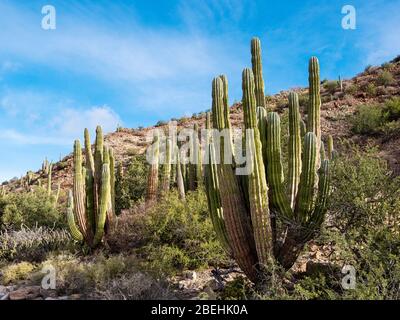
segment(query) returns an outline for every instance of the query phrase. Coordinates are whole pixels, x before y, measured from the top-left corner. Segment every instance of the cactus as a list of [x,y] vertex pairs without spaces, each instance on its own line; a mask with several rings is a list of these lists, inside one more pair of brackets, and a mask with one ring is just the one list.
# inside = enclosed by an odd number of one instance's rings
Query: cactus
[[263,78],[262,69],[261,48],[261,44],[259,39],[255,37],[251,41],[252,68],[254,77],[256,104],[257,107],[265,107],[264,81]]
[[172,144],[171,140],[167,138],[165,141],[165,151],[164,160],[162,165],[161,182],[160,181],[161,188],[161,192],[164,193],[168,192],[170,188],[171,178],[171,168],[172,148]]
[[182,174],[182,164],[181,164],[179,151],[177,151],[176,154],[176,179],[177,187],[180,199],[184,200],[185,198],[185,187],[184,178]]
[[[318,60],[312,57],[309,66],[310,93],[307,127],[302,130],[302,120],[300,115],[298,97],[296,93],[289,93],[289,140],[287,180],[283,179],[283,167],[281,153],[281,132],[279,115],[274,112],[267,113],[262,107],[256,109],[256,90],[255,77],[250,69],[243,70],[243,105],[246,142],[248,148],[247,159],[252,165],[252,172],[245,178],[235,176],[232,165],[218,164],[212,161],[206,167],[206,188],[210,214],[217,234],[223,246],[228,242],[230,250],[241,268],[252,281],[257,282],[259,273],[275,261],[288,270],[293,265],[307,241],[313,238],[323,222],[326,211],[330,188],[329,159],[325,159],[321,135],[320,120],[319,67]],[[212,85],[213,127],[219,130],[224,129],[226,125],[223,103],[223,84],[220,78],[215,78]],[[210,161],[215,153],[213,140],[209,147]]]
[[[99,245],[103,239],[104,235],[110,232],[112,223],[115,215],[112,200],[112,191],[115,188],[113,184],[115,180],[111,178],[113,174],[111,171],[111,157],[109,148],[104,147],[103,137],[101,127],[98,126],[96,130],[96,138],[95,153],[93,157],[91,148],[89,132],[85,128],[85,151],[86,159],[85,166],[83,166],[81,145],[79,139],[74,142],[74,168],[73,191],[69,193],[68,222],[72,236],[79,241],[84,241],[89,247],[93,248]],[[99,174],[96,170],[101,170]]]
[[50,197],[52,192],[51,184],[52,182],[52,167],[53,167],[52,163],[50,163],[48,169],[47,186],[47,193],[48,197]]
[[158,177],[159,155],[159,138],[158,134],[154,136],[153,145],[152,163],[150,164],[147,181],[146,202],[152,202],[156,200],[157,199],[158,191],[158,185],[159,181]]
[[193,134],[190,140],[191,144],[190,153],[190,162],[188,165],[188,190],[195,191],[202,182],[203,178],[202,177],[202,164],[201,160],[202,158],[201,151],[201,147],[199,139],[199,131],[198,124],[194,124],[193,129]]

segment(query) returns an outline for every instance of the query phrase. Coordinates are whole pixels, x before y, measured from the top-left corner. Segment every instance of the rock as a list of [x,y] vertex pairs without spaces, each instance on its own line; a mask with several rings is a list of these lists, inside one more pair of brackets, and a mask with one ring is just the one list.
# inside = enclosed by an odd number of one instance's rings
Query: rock
[[185,278],[188,279],[195,281],[196,281],[197,277],[197,273],[194,271],[186,271],[185,274]]
[[0,285],[0,295],[6,294],[8,291],[7,292],[7,287],[6,287],[2,285]]
[[40,295],[44,298],[50,297],[54,298],[58,298],[56,297],[58,296],[56,290],[48,290],[41,288],[40,291]]
[[222,286],[220,282],[219,282],[215,279],[210,279],[212,280],[208,281],[206,285],[204,286],[204,290],[207,290],[207,287],[211,289],[213,291],[218,291],[222,289]]
[[69,300],[69,296],[61,296],[57,298],[59,299],[57,300]]
[[5,295],[1,296],[0,297],[1,302],[2,301],[5,300],[9,300],[9,295],[11,294],[7,293]]
[[24,287],[14,291],[10,293],[10,295],[9,299],[12,300],[32,300],[36,298],[40,295],[40,287],[38,286],[31,286],[27,287]]
[[73,294],[69,296],[69,300],[82,300],[82,295],[80,294]]
[[43,300],[49,301],[47,300],[51,301],[58,300],[57,298],[49,297],[48,297]]

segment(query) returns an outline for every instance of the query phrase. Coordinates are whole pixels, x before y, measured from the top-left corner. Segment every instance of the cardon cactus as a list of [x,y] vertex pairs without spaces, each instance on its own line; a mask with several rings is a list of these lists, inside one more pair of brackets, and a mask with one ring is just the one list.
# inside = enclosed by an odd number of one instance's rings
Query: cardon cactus
[[264,84],[262,69],[261,47],[261,43],[258,38],[254,37],[251,41],[252,68],[254,77],[254,83],[255,87],[254,92],[256,100],[256,107],[265,107],[265,103]]
[[[216,164],[213,158],[215,156],[214,141],[209,144],[210,164],[206,165],[206,188],[210,214],[217,234],[224,247],[228,247],[239,265],[250,279],[255,282],[259,280],[259,275],[272,263],[277,262],[288,270],[295,262],[306,242],[313,238],[320,228],[326,214],[330,187],[329,159],[320,159],[321,144],[319,78],[319,61],[314,57],[310,59],[309,76],[310,85],[309,89],[310,101],[307,120],[306,133],[302,132],[302,122],[297,94],[292,92],[289,96],[289,131],[287,179],[284,179],[284,169],[281,152],[281,132],[279,115],[274,112],[267,113],[263,107],[257,108],[256,87],[253,72],[249,69],[243,70],[243,105],[246,142],[246,157],[251,169],[247,176],[235,176],[236,165],[221,163]],[[212,89],[212,106],[213,128],[220,130],[227,128],[223,103],[223,83],[219,77],[213,80]]]
[[163,162],[161,166],[161,193],[165,193],[169,191],[171,182],[171,174],[172,148],[172,144],[171,140],[167,138],[164,144],[165,150]]
[[158,195],[159,176],[159,145],[160,143],[158,134],[155,134],[152,146],[153,147],[152,152],[153,150],[152,157],[152,162],[149,167],[149,170],[147,180],[147,185],[146,196],[145,198],[146,202],[152,202],[156,200]]
[[102,128],[98,126],[96,130],[96,142],[95,144],[94,157],[91,148],[89,132],[85,128],[85,153],[86,157],[85,166],[83,166],[82,151],[80,141],[76,140],[74,144],[74,169],[73,190],[69,193],[68,210],[68,223],[70,227],[71,234],[76,240],[85,242],[89,247],[93,248],[100,244],[103,239],[104,235],[110,232],[112,224],[115,214],[113,210],[112,196],[113,184],[116,179],[112,179],[111,167],[112,163],[110,161],[113,157],[110,153],[109,147],[104,147]]

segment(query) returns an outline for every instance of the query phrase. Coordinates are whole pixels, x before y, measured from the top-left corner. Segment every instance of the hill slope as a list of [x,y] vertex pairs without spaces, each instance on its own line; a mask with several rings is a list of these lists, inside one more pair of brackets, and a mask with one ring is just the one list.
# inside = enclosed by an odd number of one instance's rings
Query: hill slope
[[[334,86],[333,81],[322,82],[321,91],[322,104],[321,111],[321,124],[323,136],[332,135],[337,143],[342,138],[349,139],[361,146],[371,143],[378,146],[380,155],[388,161],[390,167],[396,174],[400,174],[400,151],[398,147],[400,143],[400,135],[388,137],[376,135],[372,136],[357,135],[352,132],[349,117],[354,114],[360,105],[381,103],[388,99],[400,95],[400,59],[397,58],[391,62],[378,67],[370,67],[351,79],[343,80],[341,89],[339,85]],[[126,167],[133,155],[143,153],[150,142],[146,139],[148,134],[155,126],[142,129],[132,129],[120,128],[116,132],[106,135],[105,141],[115,152],[117,162],[122,162]],[[62,189],[72,188],[72,153],[53,166],[53,185],[60,183]],[[283,91],[275,95],[266,97],[268,109],[283,112],[287,109],[287,99],[289,91]],[[200,128],[204,127],[206,114],[202,113],[195,117],[178,119],[178,128],[186,128],[191,127],[197,122]],[[242,108],[241,103],[236,103],[231,108],[231,122],[234,127],[242,127]],[[299,95],[300,102],[303,111],[307,100],[308,88],[297,88],[290,91],[296,91]],[[19,191],[24,190],[19,179],[5,183],[5,188],[9,191]],[[34,173],[32,185],[37,185],[39,178],[45,184],[46,174],[40,170]],[[393,79],[384,85],[382,79],[382,73],[390,73]],[[164,125],[157,128],[167,127]]]

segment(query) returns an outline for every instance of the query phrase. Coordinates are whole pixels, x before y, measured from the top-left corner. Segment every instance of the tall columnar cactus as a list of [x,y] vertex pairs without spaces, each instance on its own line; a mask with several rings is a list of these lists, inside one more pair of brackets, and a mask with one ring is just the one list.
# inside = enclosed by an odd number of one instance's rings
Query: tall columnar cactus
[[167,138],[166,140],[165,138],[165,152],[163,162],[161,168],[162,168],[161,177],[161,192],[164,193],[168,192],[170,188],[171,180],[171,171],[172,151],[172,144],[171,140]]
[[190,152],[190,161],[188,165],[188,190],[192,191],[196,190],[199,185],[201,185],[203,179],[202,174],[203,176],[202,169],[202,161],[201,146],[199,138],[199,128],[197,122],[193,127],[193,131],[190,140],[191,145]]
[[158,187],[159,181],[158,177],[159,171],[158,169],[159,165],[159,143],[160,143],[158,134],[157,136],[156,134],[154,137],[153,143],[152,156],[152,162],[149,167],[148,177],[147,178],[147,182],[146,201],[148,202],[152,202],[156,200],[157,199],[158,191]]
[[257,107],[265,107],[265,102],[264,83],[262,69],[261,48],[261,44],[259,39],[255,37],[251,41],[252,68],[254,77],[256,104]]
[[[105,234],[110,232],[115,213],[113,210],[112,198],[113,182],[111,178],[112,175],[110,165],[110,151],[108,147],[104,147],[103,137],[101,127],[97,127],[96,132],[96,143],[93,157],[91,148],[89,132],[85,128],[85,153],[86,157],[85,166],[83,166],[82,151],[79,139],[74,142],[74,169],[73,190],[69,195],[68,218],[71,234],[76,240],[85,242],[89,247],[93,248],[100,244]],[[100,169],[100,173],[96,172]]]
[[[185,185],[184,178],[182,172],[182,164],[181,164],[179,151],[177,151],[175,157],[176,155],[176,180],[178,192],[180,199],[184,200],[185,198]],[[177,150],[178,150],[178,148],[174,148]]]
[[[281,128],[279,115],[274,112],[266,113],[264,108],[256,109],[254,77],[251,70],[245,69],[243,73],[243,99],[244,121],[246,130],[247,160],[252,168],[248,176],[240,178],[234,175],[235,165],[217,164],[212,161],[206,167],[206,188],[210,212],[216,232],[223,246],[227,240],[234,257],[239,265],[252,281],[258,281],[258,273],[272,261],[278,261],[286,270],[292,266],[306,243],[318,232],[325,216],[329,194],[330,176],[328,159],[321,159],[320,153],[321,145],[319,78],[319,67],[317,58],[310,58],[310,100],[306,133],[302,133],[302,122],[297,94],[292,92],[289,96],[289,134],[287,179],[284,179],[281,145]],[[220,78],[215,78],[212,85],[213,127],[220,130],[225,128],[222,85]],[[210,161],[216,153],[213,140],[209,147]]]
[[47,185],[47,193],[48,197],[50,197],[52,192],[52,168],[53,166],[50,162],[48,170]]

